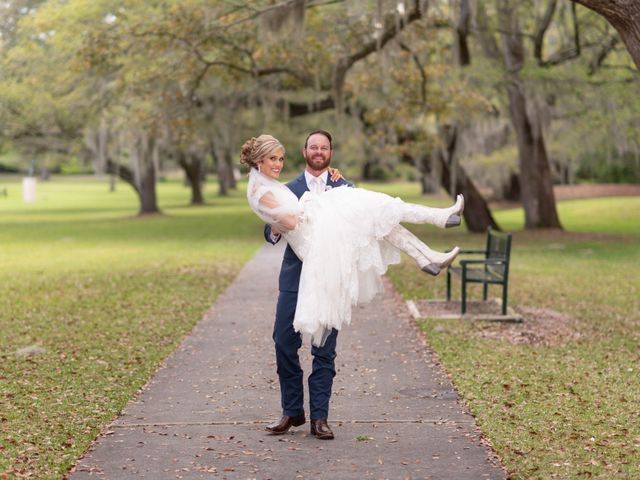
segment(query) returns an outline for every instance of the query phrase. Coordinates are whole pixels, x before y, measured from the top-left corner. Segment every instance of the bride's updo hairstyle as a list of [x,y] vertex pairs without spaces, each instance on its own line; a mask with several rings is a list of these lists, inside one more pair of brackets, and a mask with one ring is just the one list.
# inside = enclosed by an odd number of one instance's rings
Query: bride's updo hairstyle
[[250,167],[258,169],[258,162],[276,148],[280,148],[284,151],[284,146],[273,136],[267,134],[263,134],[258,137],[252,137],[244,143],[241,149],[240,162]]

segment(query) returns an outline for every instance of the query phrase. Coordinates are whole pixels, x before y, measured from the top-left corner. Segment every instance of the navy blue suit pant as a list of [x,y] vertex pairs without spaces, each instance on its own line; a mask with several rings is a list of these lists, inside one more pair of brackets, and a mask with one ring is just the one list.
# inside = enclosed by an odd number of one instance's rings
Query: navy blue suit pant
[[[294,331],[293,324],[297,300],[297,292],[281,291],[278,298],[273,335],[275,345],[277,368],[281,391],[281,399],[283,415],[290,416],[304,415],[303,371],[300,365],[298,351],[302,344],[302,334]],[[314,420],[328,419],[328,410],[335,370],[336,346],[338,331],[334,329],[322,347],[312,346],[311,352],[313,356],[312,372],[308,378],[309,394],[310,418]]]

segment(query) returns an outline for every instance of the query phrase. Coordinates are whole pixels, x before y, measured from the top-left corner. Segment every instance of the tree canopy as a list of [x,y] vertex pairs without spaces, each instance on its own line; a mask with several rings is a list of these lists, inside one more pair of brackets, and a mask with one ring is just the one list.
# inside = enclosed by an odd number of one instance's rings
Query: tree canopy
[[173,165],[183,170],[193,189],[192,204],[205,201],[200,188],[207,170],[215,171],[221,195],[234,187],[238,147],[246,137],[268,131],[280,137],[289,147],[291,163],[300,162],[296,152],[305,131],[318,126],[338,131],[336,160],[354,176],[388,178],[404,164],[427,192],[444,186],[452,195],[462,190],[480,208],[473,213],[484,216],[476,228],[480,230],[492,223],[485,201],[505,197],[523,200],[528,228],[559,227],[551,184],[616,171],[622,180],[635,181],[640,157],[637,111],[638,72],[634,66],[633,34],[623,32],[619,18],[596,2],[560,0],[468,0],[408,1],[296,0],[241,2],[193,0],[17,0],[0,3],[0,62],[0,151],[18,152],[26,160],[54,154],[63,161],[71,157],[126,180],[139,193],[142,213],[156,211],[155,183],[158,170]]

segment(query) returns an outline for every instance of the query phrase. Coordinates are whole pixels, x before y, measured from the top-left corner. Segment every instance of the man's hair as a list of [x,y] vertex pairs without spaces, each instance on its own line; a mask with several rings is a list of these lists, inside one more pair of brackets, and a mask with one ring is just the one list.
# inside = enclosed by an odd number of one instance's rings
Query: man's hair
[[324,136],[328,139],[330,144],[330,148],[332,149],[332,137],[330,133],[324,130],[319,129],[309,133],[305,140],[304,147],[306,150],[307,146],[308,140],[311,136],[316,134],[320,134]]

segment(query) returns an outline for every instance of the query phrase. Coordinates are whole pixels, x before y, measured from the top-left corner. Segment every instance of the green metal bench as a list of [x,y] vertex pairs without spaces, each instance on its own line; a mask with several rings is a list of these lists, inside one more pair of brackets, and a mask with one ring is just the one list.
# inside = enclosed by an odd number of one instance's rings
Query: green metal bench
[[447,301],[451,301],[451,274],[461,275],[461,288],[462,314],[466,314],[466,286],[470,283],[483,283],[483,300],[487,301],[488,284],[502,285],[502,315],[506,315],[507,307],[508,278],[512,235],[504,233],[489,228],[487,235],[486,248],[482,250],[461,250],[459,255],[470,254],[484,255],[484,259],[474,260],[459,260],[460,267],[449,267],[447,271]]

